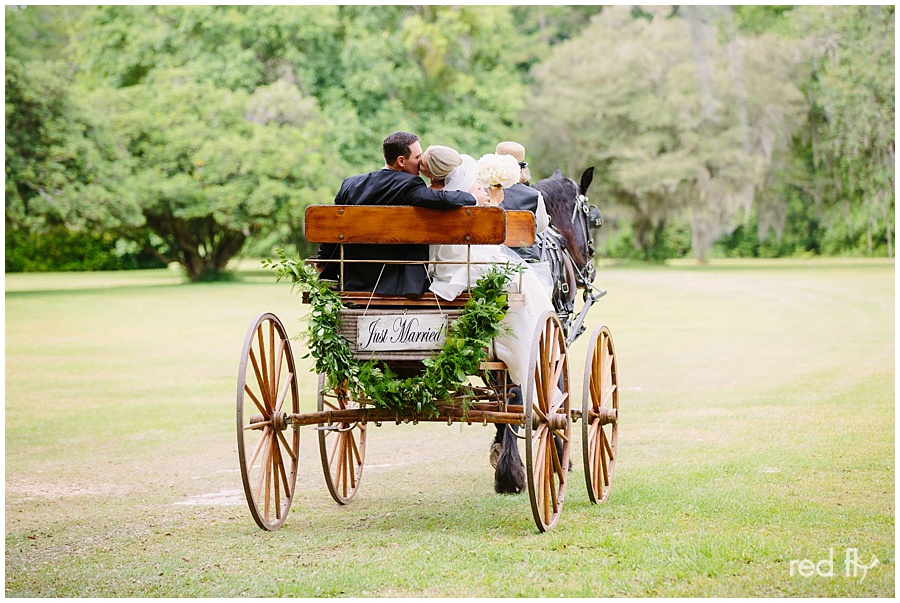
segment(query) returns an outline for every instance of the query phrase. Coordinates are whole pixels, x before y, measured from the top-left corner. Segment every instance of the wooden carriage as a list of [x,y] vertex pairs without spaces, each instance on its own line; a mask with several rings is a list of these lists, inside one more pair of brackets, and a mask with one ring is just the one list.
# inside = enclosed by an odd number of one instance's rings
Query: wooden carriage
[[[377,407],[369,400],[352,400],[344,389],[328,389],[326,375],[319,375],[316,412],[301,413],[295,363],[290,340],[282,322],[273,313],[261,313],[250,326],[243,346],[237,386],[237,427],[239,462],[245,492],[254,521],[263,529],[274,530],[284,523],[293,499],[298,463],[300,427],[315,425],[326,484],[335,501],[347,505],[357,494],[362,478],[368,427],[390,421],[415,423],[429,421],[516,425],[523,428],[527,485],[534,520],[540,532],[551,528],[559,520],[568,481],[569,447],[572,423],[581,420],[585,480],[590,500],[595,503],[607,500],[615,467],[618,428],[618,397],[615,349],[606,325],[593,330],[586,359],[581,405],[573,408],[569,387],[569,354],[563,326],[553,311],[542,315],[533,334],[526,383],[522,383],[523,405],[510,405],[505,366],[490,349],[478,375],[485,385],[467,388],[449,399],[437,401],[438,414],[393,411]],[[529,212],[506,211],[498,207],[466,207],[449,210],[435,210],[412,207],[318,205],[306,209],[306,237],[310,242],[339,244],[342,271],[344,243],[464,245],[505,244],[516,247],[531,245],[534,239],[534,218]],[[415,370],[434,350],[382,349],[371,351],[358,349],[358,330],[363,321],[400,316],[432,321],[451,321],[470,297],[467,291],[451,302],[443,300],[429,292],[416,298],[386,296],[340,290],[344,333],[358,357],[374,357],[389,366]],[[510,293],[509,306],[524,303],[522,294]],[[562,455],[557,449],[554,435],[562,440]]]

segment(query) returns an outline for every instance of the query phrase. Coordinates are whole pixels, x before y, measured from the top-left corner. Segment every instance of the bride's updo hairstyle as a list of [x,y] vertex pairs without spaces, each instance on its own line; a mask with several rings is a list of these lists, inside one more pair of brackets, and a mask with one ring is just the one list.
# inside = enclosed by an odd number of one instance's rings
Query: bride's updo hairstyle
[[423,161],[428,171],[435,180],[445,180],[448,174],[456,167],[462,164],[462,159],[459,153],[455,150],[449,147],[438,145],[432,145],[427,148],[423,155]]

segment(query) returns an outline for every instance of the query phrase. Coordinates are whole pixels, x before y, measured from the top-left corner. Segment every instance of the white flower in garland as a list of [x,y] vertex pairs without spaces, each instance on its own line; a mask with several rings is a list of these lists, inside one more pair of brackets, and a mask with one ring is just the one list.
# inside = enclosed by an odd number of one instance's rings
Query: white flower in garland
[[508,188],[519,182],[520,176],[520,167],[515,158],[509,155],[486,154],[479,159],[476,179],[479,185],[485,187],[497,187]]

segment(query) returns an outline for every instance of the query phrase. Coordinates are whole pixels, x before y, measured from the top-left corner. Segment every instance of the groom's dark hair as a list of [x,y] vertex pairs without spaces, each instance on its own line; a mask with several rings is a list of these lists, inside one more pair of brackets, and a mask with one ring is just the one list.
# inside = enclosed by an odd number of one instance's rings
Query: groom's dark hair
[[385,161],[387,165],[392,165],[398,157],[402,156],[408,158],[411,152],[410,145],[420,140],[416,134],[402,131],[398,131],[391,134],[383,140],[383,152]]

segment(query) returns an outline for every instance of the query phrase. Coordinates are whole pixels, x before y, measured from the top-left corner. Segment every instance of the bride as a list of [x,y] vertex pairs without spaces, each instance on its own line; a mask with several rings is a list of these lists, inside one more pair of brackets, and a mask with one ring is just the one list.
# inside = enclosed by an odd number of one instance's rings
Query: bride
[[[518,385],[524,382],[531,350],[531,341],[542,313],[553,309],[549,293],[552,289],[546,264],[525,263],[515,252],[502,245],[476,245],[471,248],[471,261],[508,264],[522,267],[521,282],[518,275],[513,276],[508,286],[509,291],[524,293],[525,305],[510,307],[503,321],[505,327],[495,340],[495,348],[498,358],[508,366],[510,380]],[[420,169],[422,174],[431,180],[431,188],[467,191],[474,195],[479,205],[490,205],[487,192],[476,183],[477,163],[473,157],[460,154],[452,148],[441,146],[431,146],[423,153]],[[482,273],[490,269],[490,265],[479,264],[469,267],[464,264],[434,264],[430,290],[443,299],[453,300],[477,280]],[[431,245],[429,258],[433,261],[446,261],[467,262],[467,245]]]

